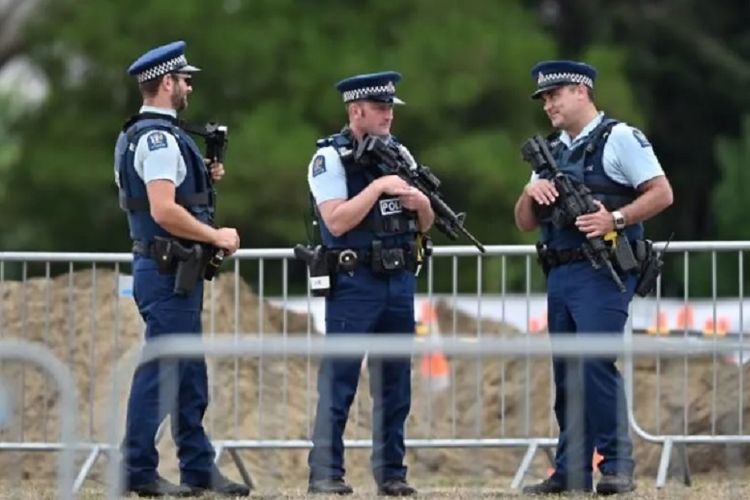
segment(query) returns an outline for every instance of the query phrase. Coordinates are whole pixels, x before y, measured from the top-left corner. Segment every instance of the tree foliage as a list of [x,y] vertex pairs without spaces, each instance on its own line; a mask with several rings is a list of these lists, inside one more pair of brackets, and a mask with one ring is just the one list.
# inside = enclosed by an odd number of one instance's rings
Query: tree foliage
[[[526,136],[549,127],[537,103],[526,98],[533,87],[528,70],[535,61],[556,55],[555,41],[539,24],[534,13],[519,2],[453,2],[448,0],[344,3],[331,0],[301,3],[288,0],[185,2],[151,1],[147,6],[126,2],[56,0],[47,2],[26,36],[29,55],[49,79],[50,92],[44,104],[14,125],[22,139],[20,157],[13,168],[4,172],[3,223],[17,229],[2,236],[4,248],[119,250],[127,248],[127,231],[112,182],[112,145],[120,126],[141,102],[135,84],[124,72],[129,63],[147,48],[176,39],[187,40],[189,61],[203,67],[184,117],[190,121],[220,120],[230,126],[227,178],[219,185],[219,222],[240,227],[244,247],[285,246],[305,238],[303,217],[307,210],[306,170],[316,139],[340,129],[346,117],[334,81],[352,74],[392,68],[405,74],[399,92],[409,104],[397,110],[395,132],[424,163],[430,164],[444,182],[446,199],[458,209],[469,211],[468,226],[488,244],[522,241],[512,219],[512,205],[530,173],[519,157],[518,146]],[[623,51],[598,45],[589,51],[595,63],[605,66],[601,99],[615,113],[640,117],[623,75]]]
[[[291,0],[153,1],[147,3],[98,0],[0,0],[0,66],[20,58],[30,63],[49,90],[42,104],[21,108],[0,104],[0,216],[2,248],[46,250],[125,250],[129,247],[125,217],[118,207],[112,172],[112,146],[123,121],[138,110],[140,98],[134,81],[124,71],[144,50],[179,38],[188,41],[188,60],[203,68],[183,117],[194,124],[217,119],[231,128],[226,177],[219,186],[218,222],[239,227],[244,247],[288,246],[306,238],[304,222],[308,209],[306,170],[316,139],[338,130],[345,122],[344,108],[333,83],[353,74],[394,68],[405,75],[398,92],[409,104],[397,109],[394,133],[443,180],[445,197],[456,210],[468,212],[467,226],[487,244],[532,242],[535,234],[520,234],[513,225],[512,207],[530,172],[519,158],[518,147],[527,136],[550,128],[538,103],[527,98],[534,86],[528,70],[537,60],[562,57],[588,60],[600,69],[595,92],[598,105],[613,116],[642,128],[648,135],[675,188],[676,202],[669,212],[648,224],[649,234],[660,240],[675,231],[677,240],[744,237],[746,229],[735,217],[747,211],[746,196],[724,197],[725,190],[741,189],[741,167],[748,159],[739,116],[750,113],[750,3],[731,0],[719,4],[690,0],[607,2],[600,0],[508,0],[503,2],[432,0],[342,2],[337,0],[301,2]],[[487,262],[488,287],[500,279],[500,262]],[[710,196],[721,176],[725,179],[716,189],[722,211]],[[17,103],[24,85],[2,102]]]

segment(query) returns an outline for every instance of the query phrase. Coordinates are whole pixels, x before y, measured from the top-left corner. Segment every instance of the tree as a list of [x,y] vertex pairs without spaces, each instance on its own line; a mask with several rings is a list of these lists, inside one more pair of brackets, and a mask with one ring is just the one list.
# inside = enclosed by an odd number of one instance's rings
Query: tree
[[[0,222],[16,231],[1,235],[3,247],[60,250],[122,250],[128,248],[127,231],[112,179],[112,149],[119,125],[138,108],[140,100],[134,81],[124,73],[129,63],[148,48],[177,39],[186,39],[188,59],[205,70],[194,79],[195,89],[184,117],[193,122],[220,120],[230,126],[226,179],[219,184],[218,215],[220,223],[239,227],[244,247],[287,246],[305,239],[304,216],[309,211],[305,172],[317,139],[338,130],[345,121],[344,107],[333,83],[349,75],[386,69],[398,69],[405,75],[398,92],[409,104],[396,110],[395,133],[423,163],[430,165],[443,182],[445,198],[458,211],[468,211],[468,227],[487,244],[531,241],[534,235],[521,235],[513,225],[513,204],[531,174],[519,155],[519,145],[531,134],[550,128],[537,103],[527,98],[534,86],[528,71],[535,61],[556,56],[555,43],[521,1],[456,3],[450,0],[418,0],[396,3],[371,0],[352,4],[326,0],[306,4],[289,0],[259,0],[218,3],[153,1],[135,17],[128,3],[72,0],[48,0],[25,34],[28,55],[50,80],[49,97],[39,109],[15,123],[21,142],[19,159],[0,179],[8,188],[1,200]],[[638,107],[623,77],[625,52],[607,45],[591,46],[587,55],[607,69],[601,100],[619,114],[639,118]]]

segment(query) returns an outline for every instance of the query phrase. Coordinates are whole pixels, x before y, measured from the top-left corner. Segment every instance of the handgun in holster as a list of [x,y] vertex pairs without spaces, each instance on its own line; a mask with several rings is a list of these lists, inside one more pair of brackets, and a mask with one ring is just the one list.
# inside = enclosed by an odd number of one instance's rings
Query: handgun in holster
[[644,297],[650,294],[656,287],[657,281],[664,263],[661,257],[661,254],[655,251],[651,240],[640,240],[636,242],[636,257],[640,264],[640,273],[635,292],[639,296]]
[[545,276],[548,276],[552,266],[550,264],[549,256],[550,252],[546,245],[540,241],[537,241],[536,244],[537,260]]
[[329,294],[331,286],[330,271],[326,255],[327,251],[326,247],[322,245],[315,246],[298,244],[294,248],[294,254],[296,259],[304,261],[307,265],[309,273],[309,282],[312,296],[324,297]]
[[204,263],[203,256],[203,245],[196,243],[185,246],[176,241],[172,241],[171,250],[177,261],[174,289],[174,293],[181,296],[187,296],[194,290],[199,280],[203,278]]

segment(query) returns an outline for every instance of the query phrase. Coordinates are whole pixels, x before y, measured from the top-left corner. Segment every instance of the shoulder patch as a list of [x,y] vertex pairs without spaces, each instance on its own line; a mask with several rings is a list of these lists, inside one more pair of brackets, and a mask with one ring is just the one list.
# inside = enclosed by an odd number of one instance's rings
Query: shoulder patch
[[325,160],[325,155],[317,155],[313,161],[312,172],[312,176],[315,177],[325,172],[326,171]]
[[152,151],[163,148],[165,148],[168,146],[167,142],[167,138],[164,132],[160,131],[155,131],[150,133],[147,137],[147,141],[148,149]]
[[632,128],[632,131],[633,135],[640,145],[644,148],[651,147],[650,143],[646,137],[640,130],[636,128]]

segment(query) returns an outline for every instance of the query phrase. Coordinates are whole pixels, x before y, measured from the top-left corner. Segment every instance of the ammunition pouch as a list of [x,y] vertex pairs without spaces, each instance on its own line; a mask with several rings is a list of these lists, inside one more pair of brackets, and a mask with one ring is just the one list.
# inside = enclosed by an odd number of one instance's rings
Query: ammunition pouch
[[370,258],[371,269],[376,274],[391,274],[403,270],[415,272],[417,267],[417,257],[418,255],[415,241],[406,247],[383,248],[381,240],[376,240],[372,242],[372,250]]

